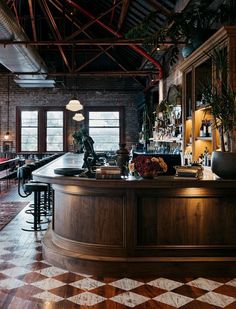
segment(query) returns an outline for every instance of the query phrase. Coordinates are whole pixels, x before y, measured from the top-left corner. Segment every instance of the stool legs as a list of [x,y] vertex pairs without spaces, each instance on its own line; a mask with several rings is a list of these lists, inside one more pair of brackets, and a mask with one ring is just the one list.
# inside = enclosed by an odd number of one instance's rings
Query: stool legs
[[[27,231],[42,231],[47,230],[47,227],[44,228],[40,225],[48,223],[50,221],[44,222],[42,222],[41,219],[41,212],[42,214],[41,207],[41,192],[39,191],[35,191],[34,194],[34,208],[28,212],[28,211],[25,212],[32,214],[34,218],[33,222],[26,221],[28,222],[26,223],[32,223],[33,225],[30,229],[24,228],[22,228],[22,230]],[[46,207],[46,201],[47,197],[46,192],[47,191],[43,192],[44,196],[43,198],[45,203],[44,206],[45,209]],[[46,210],[44,210],[43,213],[46,213]]]

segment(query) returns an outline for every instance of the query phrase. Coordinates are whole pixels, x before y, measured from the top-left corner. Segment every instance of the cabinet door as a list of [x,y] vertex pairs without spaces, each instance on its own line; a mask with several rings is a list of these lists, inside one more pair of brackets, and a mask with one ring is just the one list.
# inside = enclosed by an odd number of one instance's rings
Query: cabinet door
[[195,87],[194,92],[195,102],[195,110],[205,107],[207,103],[204,97],[203,90],[207,88],[211,89],[212,85],[212,71],[213,73],[212,63],[211,59],[208,59],[195,67]]

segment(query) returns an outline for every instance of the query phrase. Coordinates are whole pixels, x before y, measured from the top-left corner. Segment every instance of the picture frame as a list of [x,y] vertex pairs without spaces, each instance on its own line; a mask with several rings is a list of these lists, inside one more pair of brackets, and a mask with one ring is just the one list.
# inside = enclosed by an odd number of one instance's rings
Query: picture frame
[[3,141],[3,152],[11,152],[13,147],[13,141]]

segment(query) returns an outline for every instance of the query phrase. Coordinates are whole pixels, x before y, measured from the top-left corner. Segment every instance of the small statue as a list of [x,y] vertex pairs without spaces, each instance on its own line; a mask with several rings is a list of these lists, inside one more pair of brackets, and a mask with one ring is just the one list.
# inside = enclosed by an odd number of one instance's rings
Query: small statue
[[84,153],[84,163],[83,167],[85,167],[90,171],[88,172],[92,172],[91,167],[95,165],[96,165],[96,161],[98,160],[98,157],[95,151],[93,146],[94,142],[93,140],[88,134],[86,129],[82,129],[82,141]]

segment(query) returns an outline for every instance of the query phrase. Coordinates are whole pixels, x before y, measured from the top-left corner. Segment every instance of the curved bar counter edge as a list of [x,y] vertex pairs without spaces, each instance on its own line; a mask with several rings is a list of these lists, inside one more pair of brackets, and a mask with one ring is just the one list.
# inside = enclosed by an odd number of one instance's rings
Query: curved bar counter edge
[[72,271],[94,275],[111,276],[124,275],[129,276],[172,275],[181,276],[184,270],[184,275],[222,275],[226,276],[236,275],[236,240],[235,236],[236,224],[236,181],[218,179],[211,175],[200,180],[176,179],[172,176],[162,176],[152,180],[117,180],[89,179],[76,176],[61,176],[54,174],[54,168],[80,167],[82,162],[82,155],[68,153],[32,173],[34,179],[52,184],[54,191],[54,211],[52,223],[43,240],[43,257],[52,264]]

